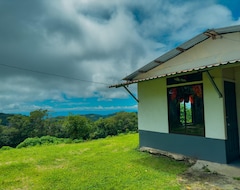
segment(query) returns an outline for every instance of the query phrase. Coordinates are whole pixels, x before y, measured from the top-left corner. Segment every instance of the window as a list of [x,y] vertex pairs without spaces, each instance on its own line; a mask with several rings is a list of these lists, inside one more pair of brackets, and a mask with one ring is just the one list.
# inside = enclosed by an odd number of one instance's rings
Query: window
[[185,75],[172,77],[167,79],[167,85],[179,84],[184,83],[190,82],[201,81],[202,79],[202,73],[200,72],[198,73],[197,73]]
[[170,133],[185,134],[189,135],[204,136],[205,134],[204,117],[203,94],[203,88],[202,84],[196,84],[192,85],[189,85],[176,87],[172,87],[167,89],[168,95],[168,107],[169,125],[169,129]]

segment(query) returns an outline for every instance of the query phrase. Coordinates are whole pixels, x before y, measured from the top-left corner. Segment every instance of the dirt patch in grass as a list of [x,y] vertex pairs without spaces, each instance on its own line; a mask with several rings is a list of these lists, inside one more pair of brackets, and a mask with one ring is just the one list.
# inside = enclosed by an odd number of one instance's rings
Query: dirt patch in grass
[[227,176],[212,172],[208,171],[204,168],[201,170],[195,170],[191,168],[190,168],[180,176],[178,178],[179,183],[183,185],[184,186],[186,190],[240,190],[240,179]]
[[[196,167],[197,160],[196,160],[186,157],[183,155],[176,154],[163,151],[147,147],[143,147],[139,150],[146,152],[148,152],[151,154],[157,155],[161,157],[167,157],[174,160],[178,161],[183,162],[188,166],[189,166],[189,169],[178,177],[177,179],[178,183],[182,185],[184,189],[189,190],[240,190],[240,172],[238,177],[233,177],[215,172],[212,172],[215,170],[210,170],[206,164],[201,164]],[[222,167],[221,165],[217,166],[218,167]]]

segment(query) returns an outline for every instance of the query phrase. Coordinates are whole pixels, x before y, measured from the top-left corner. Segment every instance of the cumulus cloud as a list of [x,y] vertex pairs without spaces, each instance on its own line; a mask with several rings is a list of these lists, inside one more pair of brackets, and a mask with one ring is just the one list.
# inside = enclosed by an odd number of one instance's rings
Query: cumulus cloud
[[[129,95],[119,89],[111,90],[107,88],[108,84],[118,83],[122,78],[168,50],[175,45],[184,41],[208,28],[221,27],[229,25],[239,24],[239,20],[234,20],[229,9],[211,0],[203,1],[183,1],[177,0],[173,1],[155,0],[148,1],[144,0],[116,0],[112,1],[104,0],[41,0],[10,0],[0,0],[0,73],[1,99],[0,106],[2,110],[20,107],[25,102],[43,101],[47,99],[58,101],[64,100],[64,96],[71,97],[96,97],[100,99],[123,98]],[[134,92],[137,87],[133,87]]]

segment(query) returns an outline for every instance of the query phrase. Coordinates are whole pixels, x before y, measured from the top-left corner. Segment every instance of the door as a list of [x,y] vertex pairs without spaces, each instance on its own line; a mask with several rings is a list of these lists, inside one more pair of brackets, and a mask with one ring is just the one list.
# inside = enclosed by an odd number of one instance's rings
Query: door
[[236,99],[235,83],[226,81],[224,82],[225,102],[226,120],[227,136],[226,145],[227,161],[228,163],[233,161],[239,159],[239,138],[237,118]]

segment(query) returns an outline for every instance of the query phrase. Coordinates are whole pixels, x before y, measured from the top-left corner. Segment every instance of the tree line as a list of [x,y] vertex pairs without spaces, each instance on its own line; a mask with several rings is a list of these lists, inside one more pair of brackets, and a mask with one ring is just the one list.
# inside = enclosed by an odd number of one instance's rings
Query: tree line
[[0,148],[3,146],[8,146],[15,147],[26,139],[36,137],[51,136],[59,138],[69,138],[73,140],[77,139],[84,140],[102,138],[119,134],[121,133],[136,132],[138,131],[137,120],[137,113],[120,112],[108,117],[104,118],[100,118],[94,121],[85,116],[79,115],[73,115],[71,114],[65,117],[49,117],[49,111],[40,109],[30,112],[29,116],[18,114],[11,115],[7,118],[5,122],[0,122]]

